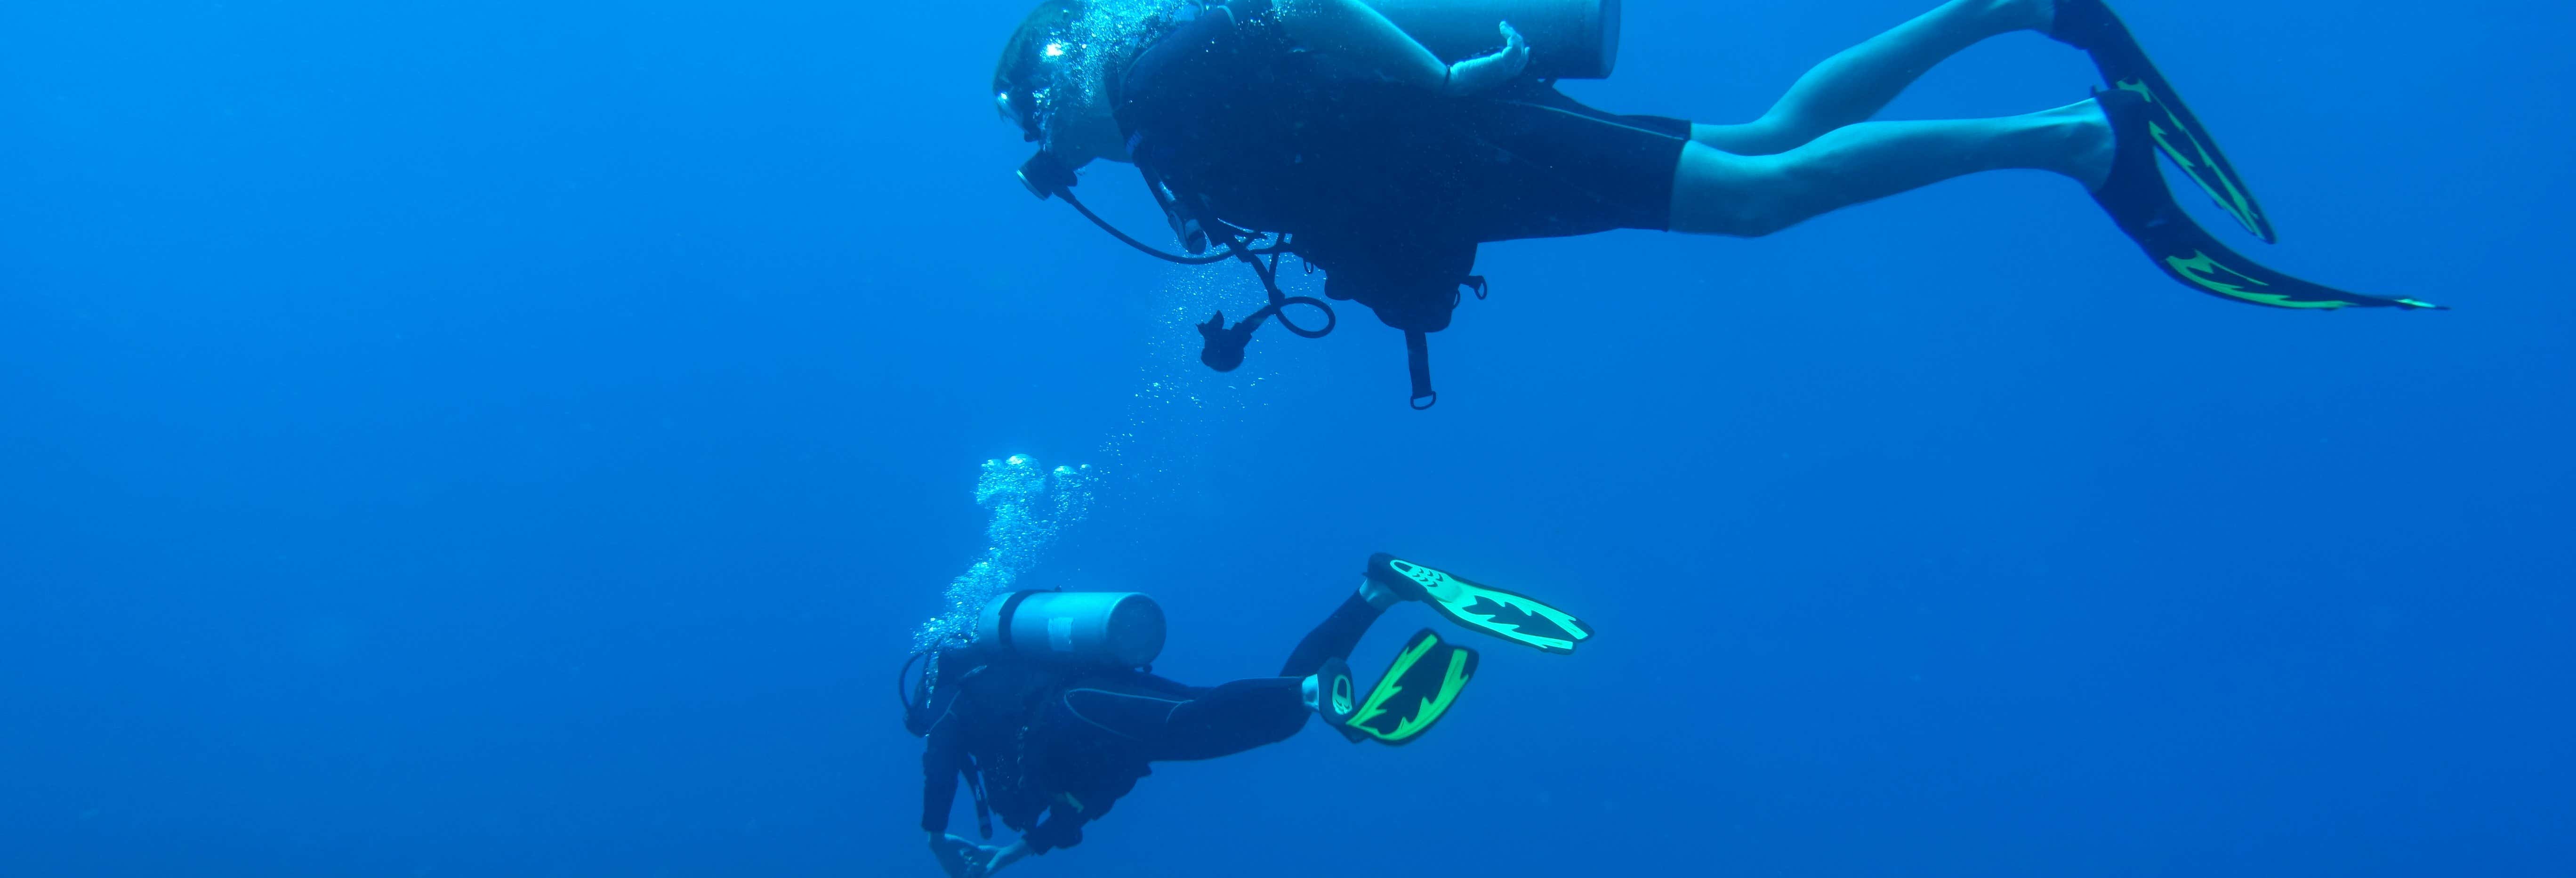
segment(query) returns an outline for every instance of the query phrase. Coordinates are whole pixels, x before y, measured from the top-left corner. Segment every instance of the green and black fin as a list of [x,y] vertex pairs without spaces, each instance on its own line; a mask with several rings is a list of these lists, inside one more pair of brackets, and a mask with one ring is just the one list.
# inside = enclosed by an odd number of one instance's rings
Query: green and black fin
[[2328,310],[2351,306],[2439,309],[2443,306],[2411,298],[2387,298],[2358,294],[2301,280],[2262,266],[2219,243],[2181,210],[2166,186],[2153,149],[2146,145],[2155,120],[2162,117],[2151,95],[2136,90],[2116,89],[2095,94],[2113,127],[2117,143],[2113,171],[2104,186],[2093,194],[2096,201],[2166,274],[2188,286],[2218,297],[2278,308]]
[[1372,739],[1390,745],[1404,745],[1416,739],[1443,717],[1475,674],[1479,658],[1473,649],[1442,642],[1431,629],[1423,629],[1412,637],[1381,678],[1356,708],[1337,723],[1330,712],[1324,717],[1354,743]]
[[2147,57],[2130,32],[2103,0],[2056,0],[2056,17],[2048,36],[2088,52],[2106,82],[2114,90],[2134,92],[2146,98],[2153,111],[2148,120],[2153,139],[2163,152],[2220,206],[2265,243],[2278,242],[2272,223],[2209,133]]
[[1571,654],[1576,644],[1595,633],[1589,626],[1569,614],[1521,594],[1486,586],[1459,576],[1379,552],[1369,559],[1365,576],[1409,599],[1424,602],[1461,626],[1555,654]]

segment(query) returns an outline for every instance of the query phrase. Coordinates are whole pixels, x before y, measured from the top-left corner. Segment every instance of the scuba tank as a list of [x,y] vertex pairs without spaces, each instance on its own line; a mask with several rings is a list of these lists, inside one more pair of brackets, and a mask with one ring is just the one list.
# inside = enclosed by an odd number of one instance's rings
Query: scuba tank
[[1164,614],[1151,598],[1141,593],[1022,591],[1001,596],[986,604],[977,625],[974,647],[992,658],[1005,654],[1052,664],[1094,664],[1133,668],[1150,664],[1164,646],[1166,634]]
[[1527,39],[1531,52],[1525,75],[1541,79],[1608,79],[1614,67],[1619,43],[1621,9],[1619,0],[1362,0],[1446,63],[1482,56],[1502,44],[1497,23],[1508,22]]
[[[995,662],[1015,658],[1050,666],[1083,665],[1131,668],[1148,666],[1159,654],[1166,640],[1166,620],[1158,604],[1142,593],[1101,592],[1017,591],[995,597],[982,608],[972,640],[950,642],[912,655],[898,671],[897,690],[907,729],[917,736],[928,732],[935,699]],[[916,664],[922,668],[918,677],[911,673]],[[943,669],[943,659],[956,667]]]
[[[926,734],[936,718],[935,703],[993,663],[1011,659],[1029,660],[1040,666],[1090,665],[1131,668],[1149,665],[1164,646],[1167,630],[1162,610],[1149,596],[1139,593],[1035,591],[1016,591],[994,598],[983,607],[972,640],[952,641],[912,655],[898,671],[897,690],[908,730],[917,736]],[[918,677],[911,672],[916,665],[922,668]]]

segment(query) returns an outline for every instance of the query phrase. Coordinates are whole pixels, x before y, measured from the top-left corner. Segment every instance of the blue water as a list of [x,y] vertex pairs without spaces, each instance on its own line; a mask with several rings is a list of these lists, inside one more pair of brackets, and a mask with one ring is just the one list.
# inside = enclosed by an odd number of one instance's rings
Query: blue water
[[[1475,688],[1415,747],[1353,747],[1320,729],[1233,759],[1161,767],[1078,847],[1012,867],[1028,877],[1367,875],[2565,875],[2576,871],[2574,447],[2576,305],[2559,265],[2569,231],[2566,6],[2131,0],[2122,10],[2254,185],[2283,239],[2247,252],[2318,281],[2451,303],[2455,312],[2292,314],[2181,290],[2155,272],[2070,183],[2033,173],[1962,179],[1752,241],[1636,233],[1486,247],[1495,293],[1433,339],[1442,404],[1407,412],[1399,338],[1354,307],[1322,342],[1266,333],[1232,376],[1200,370],[1188,321],[1258,301],[1237,272],[1174,270],[1126,252],[1008,177],[1024,149],[982,92],[1018,4],[164,2],[0,5],[0,831],[0,876],[937,875],[918,830],[918,742],[901,730],[889,679],[945,587],[988,551],[977,468],[1011,454],[1100,472],[1098,500],[1021,583],[1152,591],[1175,625],[1158,671],[1198,683],[1266,673],[1383,548],[1558,600],[1601,631],[1573,658],[1488,644]],[[1569,89],[1607,108],[1724,120],[1753,116],[1808,65],[1926,4],[1631,1],[1618,77]],[[1896,118],[2003,114],[2072,102],[2094,81],[2079,54],[2018,34],[1944,64],[1889,110]],[[1095,168],[1084,192],[1129,223],[1152,224],[1124,169]],[[1407,606],[1376,629],[1354,664],[1372,667],[1431,615]]]

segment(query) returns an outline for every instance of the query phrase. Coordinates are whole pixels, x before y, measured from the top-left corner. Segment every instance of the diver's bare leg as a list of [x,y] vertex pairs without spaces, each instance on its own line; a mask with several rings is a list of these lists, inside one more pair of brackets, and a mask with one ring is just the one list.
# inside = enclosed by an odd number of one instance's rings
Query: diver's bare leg
[[2025,115],[1991,119],[1864,122],[1835,129],[1798,148],[1775,155],[1747,156],[1728,153],[1697,142],[1686,144],[1675,177],[1670,229],[1677,232],[1747,236],[1767,235],[1823,213],[1971,173],[2002,169],[2040,169],[2062,174],[2096,190],[2108,177],[2115,151],[2114,136],[2099,103],[2090,101]]
[[1918,77],[1951,55],[1989,37],[2024,29],[2046,29],[2053,20],[2055,0],[1953,0],[1824,61],[1802,76],[1761,118],[1745,124],[1692,126],[1693,141],[1737,155],[1770,155],[1794,149],[1834,129],[1864,121],[1882,109]]

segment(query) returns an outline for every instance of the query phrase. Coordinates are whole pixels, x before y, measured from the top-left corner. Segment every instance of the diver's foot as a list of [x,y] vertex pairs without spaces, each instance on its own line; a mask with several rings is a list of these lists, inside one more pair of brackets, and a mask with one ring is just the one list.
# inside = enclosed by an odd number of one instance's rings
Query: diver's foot
[[1405,595],[1373,578],[1364,576],[1358,588],[1359,595],[1376,610],[1385,610],[1407,599]]
[[2171,196],[2158,169],[2159,153],[2147,119],[2153,110],[2145,96],[2125,88],[2097,91],[2094,100],[2084,104],[2095,109],[2103,125],[2111,131],[2112,153],[2099,182],[2087,181],[2088,188],[2098,203],[2125,229],[2152,227],[2176,215]]
[[2116,126],[2108,108],[2099,97],[2045,113],[2063,113],[2070,117],[2069,133],[2072,140],[2072,154],[2069,171],[2090,193],[2099,193],[2111,178],[2118,164],[2119,146]]
[[2110,180],[2119,164],[2120,141],[2115,120],[2101,97],[2072,104],[1997,120],[1996,149],[2027,158],[2028,164],[2018,166],[2049,170],[2080,182],[2088,192],[2097,192]]
[[1318,672],[1301,680],[1301,698],[1306,707],[1315,713],[1327,724],[1354,742],[1361,738],[1351,727],[1353,717],[1358,708],[1355,682],[1346,661],[1338,658],[1327,658]]

